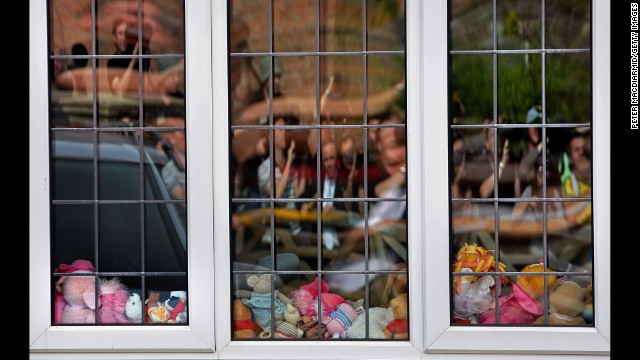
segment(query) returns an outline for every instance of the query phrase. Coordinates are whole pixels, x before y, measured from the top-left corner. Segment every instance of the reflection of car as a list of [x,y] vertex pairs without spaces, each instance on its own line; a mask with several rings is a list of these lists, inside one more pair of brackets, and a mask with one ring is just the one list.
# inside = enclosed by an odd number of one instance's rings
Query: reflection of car
[[[142,168],[140,164],[140,147],[132,132],[128,135],[112,132],[102,132],[98,134],[98,150],[93,145],[93,131],[55,131],[52,137],[52,198],[55,204],[52,208],[53,260],[55,266],[61,263],[69,264],[76,259],[86,259],[93,262],[99,272],[186,272],[187,267],[185,226],[180,217],[181,205],[154,201],[172,200],[162,180],[161,169],[167,160],[166,155],[149,146],[144,146]],[[155,288],[158,283],[168,290],[185,289],[185,279],[165,277],[156,281],[148,277],[146,288]],[[131,287],[140,287],[139,278],[120,277]],[[97,207],[99,217],[95,218],[95,206],[91,200],[96,198],[96,191],[101,202]],[[141,189],[140,173],[142,169],[145,189]],[[65,200],[74,200],[73,204],[66,204]],[[146,200],[146,204],[140,205],[140,199]],[[94,179],[96,174],[98,178],[97,188]],[[94,155],[97,155],[98,161],[94,163]],[[121,200],[128,200],[124,205]]]

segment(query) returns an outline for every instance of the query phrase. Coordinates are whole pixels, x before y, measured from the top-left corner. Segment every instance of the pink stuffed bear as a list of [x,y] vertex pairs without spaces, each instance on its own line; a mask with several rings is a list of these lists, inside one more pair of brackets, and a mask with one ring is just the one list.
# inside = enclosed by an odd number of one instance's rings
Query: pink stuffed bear
[[[84,270],[92,272],[94,271],[94,267],[89,261],[82,259],[77,259],[70,265],[62,263],[60,266],[54,269],[54,273],[71,273],[78,270]],[[60,324],[61,322],[62,316],[64,309],[67,304],[62,293],[62,286],[58,286],[56,283],[55,300],[55,315],[54,324]]]
[[326,325],[326,331],[323,337],[346,338],[346,331],[359,316],[352,306],[347,303],[343,303],[338,305],[336,310],[330,313],[328,317],[323,317],[321,322]]
[[[290,297],[293,303],[302,315],[310,315],[317,318],[318,308],[318,277],[311,283],[306,285],[300,286],[300,288],[290,293]],[[329,293],[329,286],[326,281],[322,280],[321,285],[321,292],[322,312],[323,316],[328,316],[331,312],[336,310],[337,306],[345,302],[345,299],[340,295]]]
[[[59,323],[68,324],[95,323],[95,311],[96,306],[95,297],[95,276],[62,276],[56,283],[56,290],[62,294],[66,303]],[[78,269],[70,272],[72,274],[91,273],[95,271],[93,265],[89,262],[85,260],[77,260],[70,266]]]
[[130,295],[125,285],[123,285],[117,277],[109,280],[99,279],[100,305],[98,314],[100,323],[108,324],[123,323],[127,323],[129,322],[125,316],[126,305]]

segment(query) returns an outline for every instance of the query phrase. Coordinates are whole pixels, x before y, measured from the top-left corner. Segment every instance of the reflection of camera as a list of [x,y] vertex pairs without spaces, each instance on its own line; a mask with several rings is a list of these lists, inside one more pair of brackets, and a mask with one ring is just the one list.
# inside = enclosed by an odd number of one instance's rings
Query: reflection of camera
[[[136,25],[131,25],[127,27],[125,34],[127,41],[128,46],[131,46],[131,50],[139,40],[138,24],[134,24]],[[143,23],[142,28],[142,40],[141,44],[143,49],[147,48],[147,52],[149,46],[150,40],[153,34],[152,26],[148,23]]]

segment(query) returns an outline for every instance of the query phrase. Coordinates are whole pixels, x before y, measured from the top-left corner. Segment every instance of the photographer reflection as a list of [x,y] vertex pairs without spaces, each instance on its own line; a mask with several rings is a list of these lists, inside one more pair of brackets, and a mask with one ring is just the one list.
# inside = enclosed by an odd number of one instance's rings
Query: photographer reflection
[[[149,48],[149,44],[152,34],[152,28],[148,23],[143,24],[142,45],[138,43],[138,32],[137,25],[130,25],[122,18],[116,18],[113,23],[112,30],[113,42],[116,49],[114,55],[122,55],[133,56],[130,58],[112,58],[107,61],[107,70],[109,85],[112,91],[116,94],[121,96],[128,92],[137,92],[137,88],[139,81],[138,77],[133,75],[139,71],[138,59],[135,56],[139,54],[144,55],[150,54]],[[148,72],[150,68],[150,58],[142,59],[142,72]],[[144,84],[152,85],[148,77]]]
[[[296,169],[292,168],[292,164],[295,157],[296,142],[292,140],[287,144],[286,129],[274,129],[273,137],[274,141],[273,156],[275,184],[274,188],[271,183],[271,158],[267,157],[258,167],[258,175],[259,187],[262,197],[267,198],[298,198],[305,191],[306,185],[306,181],[305,177],[301,176]],[[299,121],[297,117],[293,116],[284,116],[278,118],[274,121],[274,125],[278,126],[287,125],[298,125]],[[289,225],[292,235],[298,235],[301,231],[300,222],[290,220]],[[288,202],[286,203],[276,203],[276,207],[283,207],[292,209],[296,209],[295,202]],[[271,234],[268,230],[262,237],[263,243],[271,243]]]

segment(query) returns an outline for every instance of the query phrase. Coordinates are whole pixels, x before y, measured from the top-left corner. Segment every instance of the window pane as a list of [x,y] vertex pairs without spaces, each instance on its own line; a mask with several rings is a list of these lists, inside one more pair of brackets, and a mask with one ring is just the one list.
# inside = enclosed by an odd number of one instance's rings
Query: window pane
[[[592,289],[593,273],[592,186],[591,127],[582,125],[591,123],[591,70],[589,1],[545,3],[545,14],[539,1],[495,1],[497,13],[488,15],[497,21],[491,35],[499,40],[497,46],[483,46],[487,41],[486,32],[464,32],[460,24],[473,22],[470,15],[483,16],[478,2],[452,0],[450,10],[451,51],[450,55],[450,139],[452,292],[451,323],[455,325],[593,325]],[[575,29],[570,41],[560,29]],[[545,32],[540,31],[544,19]]]
[[[169,317],[161,323],[187,324],[186,302],[187,250],[185,101],[184,90],[184,2],[180,0],[105,1],[101,0],[57,0],[50,3],[49,14],[52,51],[49,57],[51,82],[50,101],[51,169],[52,247],[53,281],[59,283],[52,292],[53,305],[52,316],[55,324],[139,324],[144,322],[144,303],[155,291]],[[81,297],[71,294],[72,282],[92,282]],[[102,304],[96,311],[95,300]]]
[[451,20],[449,25],[451,34],[451,50],[487,50],[493,48],[493,0],[453,0],[450,2],[451,10]]
[[[229,69],[230,83],[230,132],[232,198],[230,219],[234,300],[232,320],[235,339],[408,339],[406,265],[408,248],[406,207],[406,115],[404,33],[404,1],[295,1],[275,0],[269,1],[234,1],[231,9]],[[250,56],[243,54],[273,50],[273,54]],[[391,323],[395,311],[398,322]],[[362,42],[367,37],[370,47]]]

